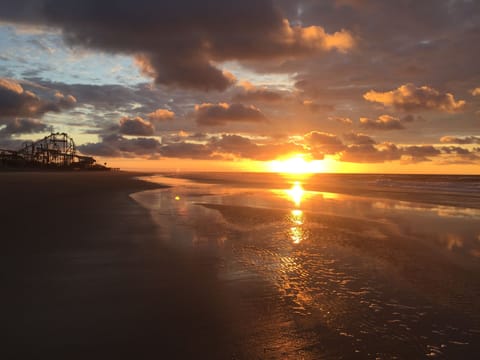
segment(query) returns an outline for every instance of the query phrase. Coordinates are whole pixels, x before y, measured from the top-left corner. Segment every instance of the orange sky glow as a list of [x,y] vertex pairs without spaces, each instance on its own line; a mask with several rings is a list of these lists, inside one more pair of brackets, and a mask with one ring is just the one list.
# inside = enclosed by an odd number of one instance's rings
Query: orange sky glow
[[125,0],[108,6],[108,11],[99,11],[94,0],[75,1],[75,12],[61,0],[19,0],[0,5],[0,149],[19,149],[24,142],[42,138],[52,131],[65,132],[74,138],[80,154],[95,157],[99,163],[126,170],[153,171],[234,171],[312,173],[331,172],[480,174],[480,73],[478,65],[480,36],[477,14],[480,10],[479,1],[424,0],[412,7],[401,1],[362,0],[288,1],[251,0],[239,1],[211,0],[205,8],[190,0],[180,0],[174,3]]

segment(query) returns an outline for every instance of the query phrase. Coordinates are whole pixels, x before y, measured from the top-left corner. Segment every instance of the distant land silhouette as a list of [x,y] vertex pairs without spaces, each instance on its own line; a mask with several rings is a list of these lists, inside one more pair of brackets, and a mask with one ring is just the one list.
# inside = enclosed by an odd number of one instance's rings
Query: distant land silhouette
[[0,149],[0,170],[16,170],[29,169],[52,170],[111,170],[111,168],[96,163],[96,160],[92,157],[80,155],[77,152],[74,140],[67,133],[52,133],[42,139],[36,141],[24,143],[21,149],[17,150]]

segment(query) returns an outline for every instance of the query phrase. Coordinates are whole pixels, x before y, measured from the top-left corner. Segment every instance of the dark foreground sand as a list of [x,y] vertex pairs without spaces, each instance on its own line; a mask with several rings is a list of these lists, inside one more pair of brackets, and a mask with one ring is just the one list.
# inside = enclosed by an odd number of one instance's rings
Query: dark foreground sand
[[1,337],[0,359],[16,359],[59,358],[63,359],[172,358],[231,358],[242,357],[242,346],[235,341],[239,338],[230,325],[236,315],[234,302],[215,279],[215,261],[210,259],[190,261],[189,256],[168,250],[161,245],[149,214],[129,197],[131,193],[155,187],[155,185],[133,179],[131,174],[117,173],[0,173],[1,262],[0,267],[2,289],[0,303],[2,327],[6,334]]

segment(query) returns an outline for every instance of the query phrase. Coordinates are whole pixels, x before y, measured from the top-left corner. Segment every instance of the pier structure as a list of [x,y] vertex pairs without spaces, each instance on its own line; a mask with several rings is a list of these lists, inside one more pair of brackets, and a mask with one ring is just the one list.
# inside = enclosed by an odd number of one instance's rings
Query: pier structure
[[67,133],[53,133],[37,141],[25,142],[19,150],[0,149],[0,167],[29,168],[73,169],[107,169],[106,167],[96,164],[96,160],[92,157],[79,155],[77,152],[74,140]]

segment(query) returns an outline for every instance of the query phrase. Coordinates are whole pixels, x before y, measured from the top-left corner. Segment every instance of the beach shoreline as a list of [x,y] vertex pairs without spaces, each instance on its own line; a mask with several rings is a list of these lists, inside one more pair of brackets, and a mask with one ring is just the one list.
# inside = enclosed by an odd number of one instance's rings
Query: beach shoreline
[[290,174],[264,173],[246,173],[241,178],[229,176],[232,173],[218,172],[198,172],[168,173],[150,174],[151,180],[145,177],[147,181],[155,181],[155,177],[165,177],[175,179],[182,179],[203,184],[221,184],[228,186],[251,188],[266,188],[279,189],[288,187],[295,183],[301,184],[306,191],[310,191],[366,197],[373,198],[415,202],[420,204],[470,208],[475,209],[480,209],[480,196],[476,187],[467,191],[453,187],[437,186],[431,188],[407,186],[401,183],[408,179],[416,179],[417,186],[421,181],[428,183],[433,179],[438,186],[462,178],[468,184],[478,184],[480,180],[480,175],[435,175],[415,174],[411,175],[401,174]]
[[141,180],[155,174],[114,172],[0,173],[0,184],[3,256],[0,265],[5,294],[0,301],[2,318],[9,330],[0,354],[7,359],[66,358],[70,359],[125,358],[292,359],[389,357],[416,358],[432,353],[467,358],[478,350],[478,307],[470,301],[476,298],[480,287],[477,277],[478,257],[476,211],[463,211],[459,208],[425,207],[392,200],[307,193],[300,203],[288,189],[280,190],[235,187],[227,182],[214,185],[180,181],[154,183]]

